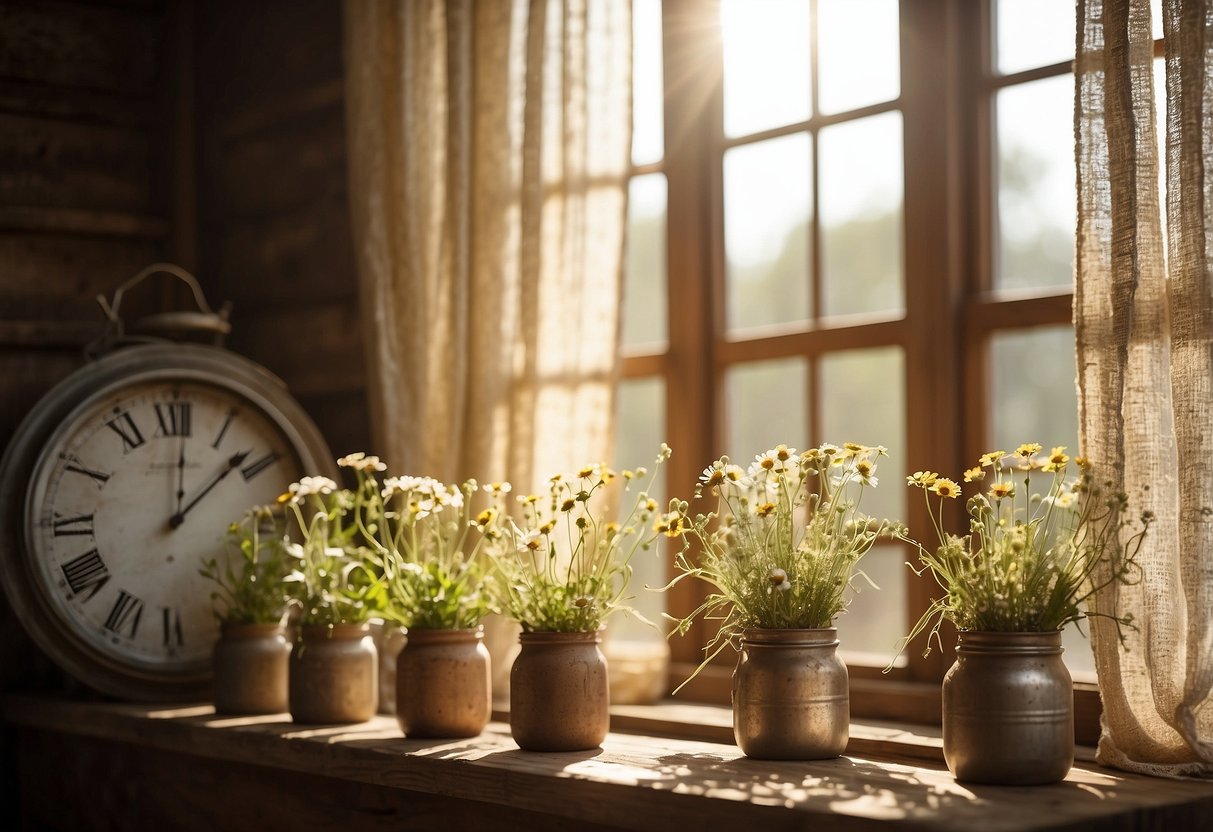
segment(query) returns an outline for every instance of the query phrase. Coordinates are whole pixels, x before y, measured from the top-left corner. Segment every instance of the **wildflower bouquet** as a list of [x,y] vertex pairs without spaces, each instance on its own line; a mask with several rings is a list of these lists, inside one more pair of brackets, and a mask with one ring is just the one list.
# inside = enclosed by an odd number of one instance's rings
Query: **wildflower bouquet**
[[288,492],[278,499],[286,506],[289,520],[285,552],[293,561],[293,569],[287,577],[292,601],[300,610],[300,625],[363,624],[385,606],[386,595],[381,565],[361,537],[354,514],[357,496],[353,491],[339,488],[332,479],[312,475],[290,485]]
[[[388,602],[382,614],[410,630],[466,629],[477,627],[482,617],[493,610],[483,585],[486,577],[479,554],[483,544],[494,536],[502,496],[511,489],[507,482],[483,487],[494,503],[472,518],[472,499],[479,487],[471,478],[458,487],[428,477],[388,476],[381,485],[375,475],[387,469],[377,458],[358,453],[338,461],[356,472],[359,484],[355,494],[355,511],[361,533],[382,563]],[[474,545],[467,552],[467,537],[473,528],[477,533]]]
[[[969,535],[959,536],[944,532],[942,514],[944,501],[961,497],[960,485],[933,472],[918,472],[907,478],[908,485],[923,489],[939,543],[933,550],[901,535],[919,550],[920,574],[929,570],[946,594],[932,603],[900,645],[900,649],[928,629],[927,653],[933,640],[940,644],[939,629],[945,618],[962,630],[984,632],[1051,632],[1095,613],[1083,609],[1084,602],[1112,582],[1134,583],[1140,573],[1135,558],[1153,516],[1144,512],[1137,531],[1121,544],[1122,530],[1133,524],[1125,516],[1129,500],[1124,492],[1109,492],[1095,481],[1085,458],[1074,459],[1078,476],[1069,477],[1070,460],[1065,447],[1056,447],[1045,457],[1040,444],[1022,444],[1011,454],[997,449],[981,456],[978,465],[964,472],[964,481],[989,485],[968,499]],[[1131,616],[1111,616],[1119,626],[1132,625]],[[932,509],[932,494],[939,501]],[[1043,487],[1032,487],[1043,479]]]
[[[571,475],[551,476],[547,498],[531,495],[517,497],[518,515],[504,524],[493,563],[500,579],[493,585],[501,611],[520,623],[524,632],[596,632],[610,614],[620,611],[639,616],[626,605],[625,593],[633,570],[629,563],[638,549],[648,549],[657,533],[648,533],[648,525],[660,506],[645,490],[638,491],[625,518],[619,523],[608,518],[605,491],[618,474],[603,464],[592,464]],[[652,473],[643,468],[621,472],[626,496],[633,482],[649,477],[647,489],[662,462],[669,458],[671,450],[663,442]]]
[[[729,644],[736,648],[745,629],[826,629],[845,608],[844,594],[857,572],[857,563],[891,524],[860,512],[864,489],[877,486],[876,463],[887,449],[847,443],[841,448],[828,444],[800,453],[782,444],[757,456],[747,471],[723,456],[704,469],[694,495],[699,500],[707,490],[718,496],[717,510],[687,518],[688,502],[671,505],[681,517],[686,544],[675,560],[680,573],[669,586],[691,576],[706,581],[715,589],[700,606],[683,619],[676,619],[675,633],[685,634],[698,616],[723,622],[705,649],[706,657],[696,674]],[[690,560],[691,541],[699,543],[699,562]]]
[[284,519],[267,505],[251,508],[239,521],[230,524],[224,539],[223,557],[205,559],[199,573],[214,582],[217,586],[211,595],[217,619],[230,624],[260,624],[279,623],[285,618],[287,599],[283,583],[288,571],[284,548]]

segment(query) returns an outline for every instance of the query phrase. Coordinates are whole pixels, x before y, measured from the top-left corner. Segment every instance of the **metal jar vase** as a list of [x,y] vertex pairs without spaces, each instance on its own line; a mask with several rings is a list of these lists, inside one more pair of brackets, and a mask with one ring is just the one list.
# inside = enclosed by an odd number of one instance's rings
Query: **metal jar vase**
[[294,644],[290,659],[289,686],[289,709],[294,722],[310,724],[334,724],[363,722],[371,719],[377,712],[378,698],[378,657],[369,624],[307,625],[300,628],[300,639]]
[[607,662],[600,649],[600,633],[522,632],[520,636],[520,650],[512,665],[510,677],[510,720],[512,736],[521,749],[529,751],[569,751],[594,749],[601,745],[609,729],[609,695]]
[[224,622],[213,650],[213,699],[216,712],[229,715],[282,713],[288,709],[288,664],[291,647],[280,624],[236,624]]
[[943,751],[948,768],[959,782],[1013,785],[1045,784],[1063,780],[1073,764],[1074,749],[1072,678],[1062,660],[1061,632],[1031,633],[961,632],[958,637],[956,661],[943,680],[942,703]]
[[817,629],[748,629],[742,634],[740,655],[733,679],[732,696],[735,740],[745,755],[752,758],[774,760],[811,760],[837,757],[844,752],[849,738],[849,693],[847,668],[837,654],[838,639],[836,628]]
[[490,656],[483,642],[483,628],[443,630],[409,630],[396,662],[395,711],[398,722],[406,737],[456,738],[477,736],[483,729],[491,716]]

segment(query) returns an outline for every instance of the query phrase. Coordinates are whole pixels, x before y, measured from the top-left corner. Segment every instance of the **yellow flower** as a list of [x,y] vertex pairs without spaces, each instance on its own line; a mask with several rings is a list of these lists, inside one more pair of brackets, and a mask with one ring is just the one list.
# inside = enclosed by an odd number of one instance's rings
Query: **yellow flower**
[[979,481],[984,479],[985,473],[981,467],[968,468],[964,473],[964,481],[966,482]]
[[1043,467],[1043,471],[1054,472],[1064,470],[1070,458],[1064,453],[1066,449],[1065,446],[1054,446],[1048,461]]
[[1015,454],[1026,459],[1030,458],[1042,450],[1042,446],[1038,443],[1029,443],[1027,444],[1022,444],[1016,449]]
[[938,479],[938,474],[928,471],[918,471],[911,476],[907,477],[907,485],[926,489],[934,486]]
[[658,517],[653,526],[654,532],[659,533],[663,533],[668,537],[673,538],[680,537],[685,531],[687,527],[686,517],[679,512],[675,511]]
[[1014,484],[1009,481],[1000,481],[993,484],[990,489],[990,495],[997,500],[1014,496]]
[[1007,452],[1002,450],[995,450],[986,453],[981,456],[979,461],[981,467],[992,467],[1004,457],[1007,456]]
[[554,530],[556,523],[555,519],[551,519],[538,528],[539,534],[548,535]]
[[492,508],[486,508],[478,514],[475,520],[475,524],[480,527],[483,528],[487,526],[493,521],[496,516],[496,510]]
[[956,498],[960,496],[961,491],[957,483],[947,478],[937,477],[929,489],[936,493],[941,497],[946,498]]
[[759,505],[756,509],[757,516],[762,517],[768,517],[776,510],[776,504],[771,502],[767,502]]

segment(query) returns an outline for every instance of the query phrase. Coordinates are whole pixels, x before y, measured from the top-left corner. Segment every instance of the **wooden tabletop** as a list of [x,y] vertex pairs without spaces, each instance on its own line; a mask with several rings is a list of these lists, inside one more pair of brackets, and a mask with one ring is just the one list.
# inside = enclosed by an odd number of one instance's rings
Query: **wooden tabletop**
[[[351,726],[299,726],[284,715],[253,717],[217,717],[210,705],[157,706],[11,697],[3,701],[3,718],[19,728],[94,738],[210,759],[265,766],[418,793],[458,797],[615,828],[685,832],[688,823],[741,824],[741,828],[829,830],[880,827],[933,830],[1143,829],[1213,829],[1213,782],[1146,778],[1079,762],[1063,783],[1042,787],[967,786],[956,783],[942,764],[885,754],[851,754],[832,761],[776,763],[746,759],[734,745],[644,734],[611,733],[600,749],[573,753],[529,753],[518,750],[505,723],[493,722],[481,736],[468,740],[407,740],[389,715]],[[616,719],[627,727],[644,718],[633,710],[631,718]],[[896,750],[895,740],[886,737],[884,750]]]

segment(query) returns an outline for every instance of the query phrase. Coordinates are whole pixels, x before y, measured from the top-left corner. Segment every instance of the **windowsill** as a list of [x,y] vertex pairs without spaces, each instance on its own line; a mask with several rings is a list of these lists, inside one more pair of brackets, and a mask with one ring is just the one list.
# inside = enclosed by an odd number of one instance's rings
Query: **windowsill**
[[[1116,821],[1160,828],[1190,828],[1213,812],[1213,791],[1207,782],[1162,780],[1099,768],[1084,754],[1063,783],[1045,787],[995,787],[958,785],[942,765],[939,736],[920,729],[881,723],[854,723],[847,755],[831,761],[776,763],[745,759],[731,742],[727,708],[694,705],[624,706],[613,710],[613,731],[599,750],[571,753],[536,754],[518,751],[504,722],[494,721],[480,737],[466,740],[410,740],[403,738],[393,717],[379,716],[367,723],[345,726],[296,726],[287,716],[221,717],[208,705],[162,706],[10,696],[4,703],[4,720],[35,737],[88,738],[211,760],[309,774],[401,792],[461,799],[622,829],[671,829],[681,822],[752,823],[761,819],[777,828],[828,828],[857,821],[900,823],[916,829],[1098,829]],[[688,733],[718,741],[668,735]]]

